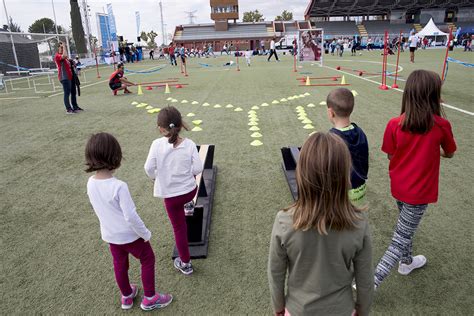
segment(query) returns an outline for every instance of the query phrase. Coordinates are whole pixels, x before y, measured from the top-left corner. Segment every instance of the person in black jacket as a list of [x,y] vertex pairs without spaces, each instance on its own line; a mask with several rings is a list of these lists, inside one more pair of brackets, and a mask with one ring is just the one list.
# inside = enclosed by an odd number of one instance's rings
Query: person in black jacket
[[366,197],[366,181],[368,177],[369,161],[369,151],[367,138],[363,130],[349,119],[354,107],[354,97],[352,92],[345,88],[339,88],[330,92],[327,98],[327,110],[329,119],[334,126],[330,131],[338,135],[344,140],[348,147],[352,158],[351,182],[352,188],[349,192],[349,197],[352,203],[357,206],[362,207],[366,206],[365,195]]

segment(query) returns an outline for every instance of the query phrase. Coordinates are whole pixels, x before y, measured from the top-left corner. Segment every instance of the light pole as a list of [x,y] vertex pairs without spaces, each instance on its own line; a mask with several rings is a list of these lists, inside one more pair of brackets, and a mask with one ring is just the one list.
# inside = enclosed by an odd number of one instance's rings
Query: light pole
[[[58,34],[59,34],[58,29],[56,18],[54,3],[54,0],[51,0],[53,12],[55,27],[56,34]],[[59,36],[57,35],[57,38],[59,42]]]

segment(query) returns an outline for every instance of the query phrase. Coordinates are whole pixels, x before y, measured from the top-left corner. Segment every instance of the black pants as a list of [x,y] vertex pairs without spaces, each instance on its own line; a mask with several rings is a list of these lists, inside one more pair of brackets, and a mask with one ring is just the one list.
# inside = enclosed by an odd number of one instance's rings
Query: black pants
[[[64,95],[64,104],[66,108],[67,111],[75,110],[79,108],[77,104],[76,93],[76,87],[72,82],[72,80],[62,80],[61,83],[63,87]],[[69,98],[71,98],[71,102],[70,103]]]
[[270,54],[267,60],[270,61],[270,60],[273,55],[275,55],[275,57],[278,62],[278,59],[279,61],[278,56],[275,49],[271,49],[270,52]]
[[171,65],[173,65],[177,66],[177,63],[176,58],[174,54],[170,54],[170,57]]

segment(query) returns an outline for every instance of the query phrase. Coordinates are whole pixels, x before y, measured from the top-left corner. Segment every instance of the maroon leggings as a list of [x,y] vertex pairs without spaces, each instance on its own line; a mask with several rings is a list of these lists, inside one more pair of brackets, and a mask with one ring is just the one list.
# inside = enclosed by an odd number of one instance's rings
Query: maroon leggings
[[197,191],[197,187],[190,192],[186,194],[174,197],[164,199],[164,204],[173,228],[174,232],[175,240],[178,251],[179,256],[184,263],[188,263],[190,260],[190,256],[188,244],[187,233],[187,227],[185,215],[184,210],[184,205],[192,200],[195,196]]
[[119,245],[115,244],[110,244],[110,249],[113,259],[114,270],[116,281],[123,296],[129,296],[132,292],[129,280],[128,272],[129,266],[129,253],[133,255],[136,258],[140,260],[141,266],[141,277],[144,290],[144,296],[151,297],[155,295],[155,255],[149,242],[145,242],[141,237],[135,241],[131,243]]

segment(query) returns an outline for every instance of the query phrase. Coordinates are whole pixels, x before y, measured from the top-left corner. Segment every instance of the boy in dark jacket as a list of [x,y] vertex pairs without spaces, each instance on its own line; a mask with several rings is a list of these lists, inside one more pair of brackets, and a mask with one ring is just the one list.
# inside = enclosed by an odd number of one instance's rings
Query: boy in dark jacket
[[350,116],[353,111],[354,105],[354,98],[353,94],[350,90],[343,88],[339,88],[330,92],[327,98],[327,110],[329,119],[334,126],[330,131],[340,136],[346,143],[349,149],[351,155],[352,161],[351,180],[352,188],[349,192],[349,197],[352,203],[357,206],[362,207],[366,205],[365,197],[366,195],[366,182],[368,175],[369,164],[368,166],[369,157],[368,144],[367,138],[363,130],[350,120]]

